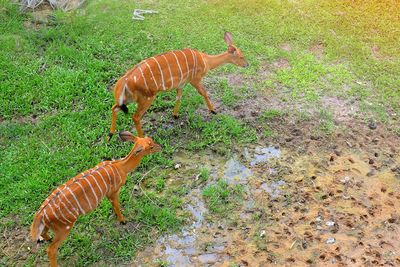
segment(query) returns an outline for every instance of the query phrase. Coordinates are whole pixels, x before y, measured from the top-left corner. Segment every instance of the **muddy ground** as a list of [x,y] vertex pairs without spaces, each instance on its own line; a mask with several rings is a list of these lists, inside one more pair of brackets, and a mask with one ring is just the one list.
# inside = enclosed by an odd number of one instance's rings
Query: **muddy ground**
[[[294,153],[281,146],[279,148],[258,146],[246,148],[225,162],[212,153],[200,156],[195,160],[186,158],[184,154],[178,156],[174,159],[183,166],[178,172],[184,172],[193,168],[198,168],[199,161],[212,169],[209,184],[222,177],[231,184],[240,183],[245,189],[243,201],[225,219],[209,213],[199,188],[195,188],[188,194],[186,207],[192,216],[192,222],[181,233],[160,238],[155,245],[141,252],[133,265],[156,266],[160,260],[170,266],[230,266],[235,263],[239,266],[267,266],[271,265],[304,266],[308,265],[315,266],[395,266],[400,264],[399,247],[399,210],[400,194],[398,189],[400,158],[385,154],[369,157],[367,153],[357,153],[349,149],[336,150],[329,153],[318,151],[309,151],[304,154]],[[171,181],[171,183],[189,182],[182,177],[182,181]]]
[[[186,198],[186,210],[192,218],[180,233],[161,237],[151,246],[139,253],[132,266],[317,266],[400,266],[399,216],[400,198],[399,184],[400,172],[399,136],[391,131],[391,126],[377,123],[359,116],[357,103],[334,96],[326,96],[314,107],[280,101],[279,93],[275,97],[255,94],[240,102],[231,109],[216,101],[216,105],[220,112],[227,113],[254,126],[260,134],[264,128],[260,123],[261,112],[266,106],[279,110],[288,110],[292,104],[294,110],[305,110],[311,118],[303,120],[290,113],[275,117],[268,122],[268,127],[278,134],[259,139],[257,143],[238,147],[232,151],[221,153],[221,148],[213,148],[198,155],[186,154],[184,150],[175,155],[174,161],[181,166],[169,181],[170,185],[191,184],[192,188]],[[244,189],[241,201],[235,202],[234,208],[224,215],[213,213],[208,209],[207,201],[202,194],[203,189],[221,179],[226,180],[231,187],[239,183]],[[328,134],[319,132],[320,121],[316,114],[323,109],[330,110],[334,127]],[[205,183],[199,185],[192,173],[205,165],[210,171],[210,179]],[[227,78],[231,86],[240,86],[244,83],[242,78],[236,76]],[[284,59],[274,65],[284,65]]]

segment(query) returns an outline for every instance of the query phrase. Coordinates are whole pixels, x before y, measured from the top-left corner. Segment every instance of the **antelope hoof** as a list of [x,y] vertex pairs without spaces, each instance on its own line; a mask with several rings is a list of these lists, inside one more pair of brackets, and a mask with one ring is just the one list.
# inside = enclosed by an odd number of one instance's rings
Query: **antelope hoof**
[[120,221],[121,226],[122,225],[126,225],[127,221],[126,223],[126,220],[122,221]]
[[180,117],[177,115],[173,115],[174,120],[175,119],[178,119]]
[[107,141],[108,141],[109,143],[112,138],[114,134],[110,132],[108,135]]
[[45,238],[41,237],[41,238],[37,240],[37,244],[41,244],[47,242],[48,241],[52,241],[52,238],[51,237],[47,238]]
[[210,112],[215,115],[216,114],[218,113],[213,110],[210,111]]

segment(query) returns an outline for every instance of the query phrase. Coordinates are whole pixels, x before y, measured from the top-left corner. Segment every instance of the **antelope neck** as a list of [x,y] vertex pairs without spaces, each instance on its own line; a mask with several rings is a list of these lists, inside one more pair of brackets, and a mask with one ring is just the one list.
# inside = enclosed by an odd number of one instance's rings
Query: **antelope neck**
[[212,69],[219,67],[221,65],[228,63],[230,63],[230,56],[228,52],[226,52],[216,55],[206,55],[207,64],[211,70]]
[[124,158],[119,161],[119,164],[122,170],[126,173],[128,173],[135,169],[136,167],[140,162],[143,157],[143,155],[136,155],[134,154],[134,150],[132,149],[128,155]]

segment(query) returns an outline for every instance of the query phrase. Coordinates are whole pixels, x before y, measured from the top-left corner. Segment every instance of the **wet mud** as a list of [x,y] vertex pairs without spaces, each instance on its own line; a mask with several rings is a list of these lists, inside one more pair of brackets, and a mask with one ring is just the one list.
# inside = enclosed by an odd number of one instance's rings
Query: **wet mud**
[[[159,266],[160,262],[168,266],[233,266],[297,266],[396,266],[400,264],[399,214],[400,204],[399,177],[400,155],[388,158],[378,156],[373,163],[368,153],[346,149],[330,153],[326,151],[302,153],[275,145],[258,146],[240,148],[230,157],[224,158],[210,153],[199,156],[210,169],[211,175],[207,183],[192,190],[187,196],[185,209],[190,215],[187,227],[178,233],[162,237],[151,246],[140,252],[132,266]],[[241,202],[229,216],[222,217],[209,211],[201,192],[203,188],[221,179],[226,180],[230,184],[243,184],[245,195]],[[182,164],[181,173],[197,167],[194,159],[186,160],[181,155],[174,159]]]

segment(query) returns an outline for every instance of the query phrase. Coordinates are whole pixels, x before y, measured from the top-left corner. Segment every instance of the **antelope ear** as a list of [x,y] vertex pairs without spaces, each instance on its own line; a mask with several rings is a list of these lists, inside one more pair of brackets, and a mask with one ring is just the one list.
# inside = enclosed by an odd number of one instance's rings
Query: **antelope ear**
[[229,32],[225,32],[224,37],[225,42],[229,45],[232,45],[233,43],[232,38],[232,34]]
[[236,48],[234,46],[230,45],[228,47],[228,51],[230,54],[234,54],[235,56],[236,52]]
[[125,141],[130,141],[135,142],[137,138],[133,134],[128,131],[121,131],[120,133],[119,131],[119,136],[122,141],[127,142]]
[[133,153],[135,154],[133,155],[136,155],[142,151],[144,149],[142,145],[137,145],[134,149]]

